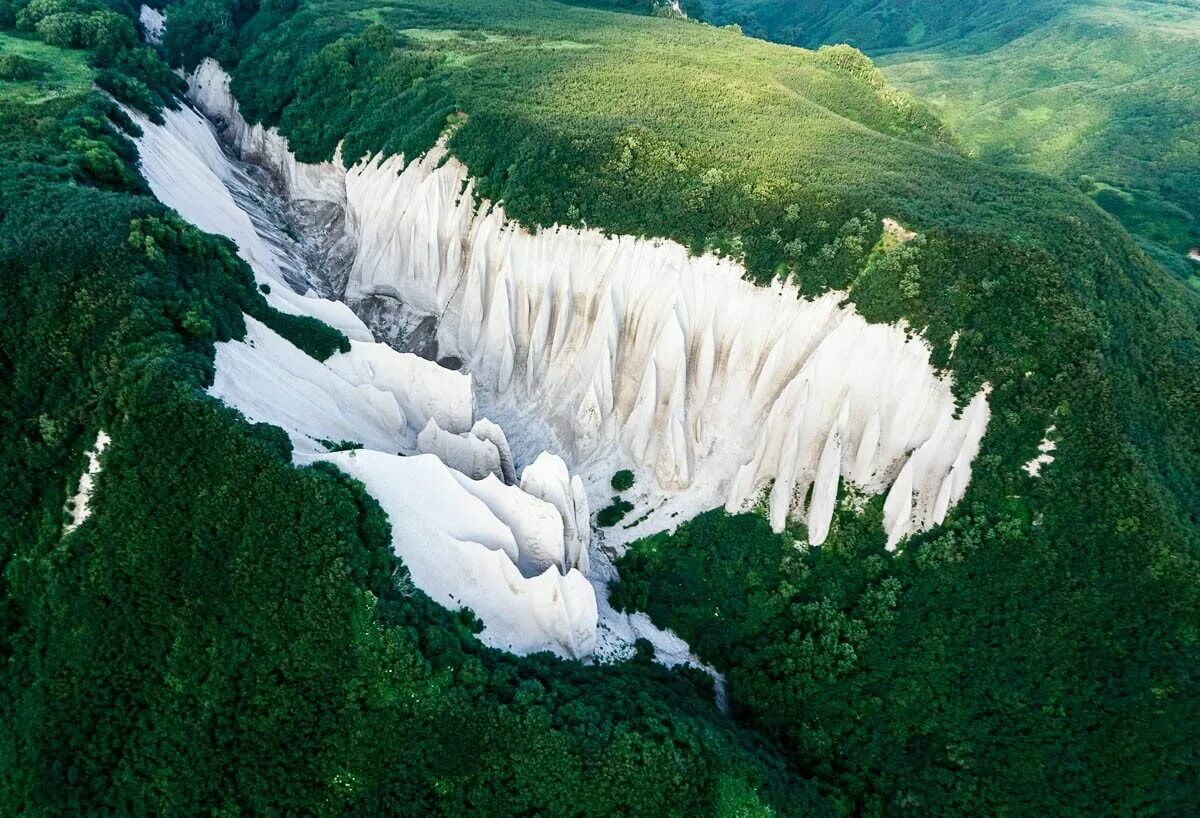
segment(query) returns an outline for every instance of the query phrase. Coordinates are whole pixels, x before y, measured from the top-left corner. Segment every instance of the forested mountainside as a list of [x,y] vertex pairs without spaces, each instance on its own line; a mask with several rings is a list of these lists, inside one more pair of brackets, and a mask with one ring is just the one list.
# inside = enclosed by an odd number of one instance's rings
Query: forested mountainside
[[1078,4],[1076,0],[964,0],[951,4],[930,0],[850,0],[844,3],[825,0],[696,0],[689,7],[694,15],[720,25],[737,24],[749,35],[813,48],[826,43],[847,42],[872,53],[922,46],[949,45],[966,50],[986,50],[1003,44],[1038,26],[1064,8]]
[[892,0],[844,3],[819,0],[702,0],[692,13],[717,24],[738,23],[748,34],[810,47],[828,43],[849,43],[873,55],[889,80],[927,103],[970,150],[997,163],[1041,171],[1073,183],[1121,221],[1153,256],[1179,276],[1200,285],[1195,263],[1184,258],[1200,244],[1200,216],[1195,195],[1200,179],[1196,126],[1200,105],[1195,79],[1200,69],[1200,5],[1192,0],[1038,0],[1034,3],[990,0],[950,3]]
[[[645,659],[593,668],[543,655],[522,659],[484,648],[472,634],[471,617],[445,611],[412,587],[390,549],[387,519],[361,486],[332,468],[293,469],[287,437],[276,428],[250,424],[202,391],[213,377],[213,343],[244,334],[243,311],[265,321],[320,358],[346,341],[330,328],[270,311],[228,241],[204,235],[154,201],[137,172],[130,120],[91,80],[152,112],[156,94],[171,95],[178,83],[154,49],[135,46],[129,9],[41,5],[86,39],[59,37],[26,6],[2,41],[0,96],[0,393],[6,396],[0,430],[0,537],[3,571],[0,616],[0,813],[7,815],[319,814],[323,815],[720,814],[770,807],[784,814],[827,813],[810,786],[761,740],[730,722],[713,707],[711,679],[698,672],[669,672]],[[101,431],[110,439],[92,496],[76,496],[81,477]]]
[[[809,52],[690,22],[599,11],[542,0],[258,3],[190,0],[168,6],[163,49],[136,44],[133,8],[78,0],[1,5],[0,388],[10,396],[0,424],[2,811],[30,815],[230,812],[379,815],[835,815],[1190,814],[1197,793],[1200,451],[1190,415],[1200,395],[1200,303],[1076,187],[977,161],[924,105],[894,89],[862,54],[845,46]],[[867,320],[903,324],[927,340],[963,403],[986,385],[992,415],[965,495],[942,524],[886,550],[881,498],[846,496],[823,547],[811,548],[802,522],[773,534],[759,508],[734,517],[718,509],[630,547],[613,600],[673,628],[726,677],[730,715],[716,709],[708,675],[651,664],[646,643],[633,661],[593,665],[485,649],[468,614],[447,612],[410,585],[388,542],[388,519],[362,486],[329,466],[293,468],[287,436],[208,397],[215,343],[244,336],[247,313],[322,359],[347,343],[331,327],[273,312],[228,241],[203,234],[155,202],[137,171],[133,122],[111,98],[150,114],[180,104],[181,82],[168,65],[190,71],[208,56],[223,64],[246,119],[277,126],[303,161],[429,151],[441,137],[487,196],[531,229],[559,224],[665,239],[741,261],[756,282],[787,281],[811,296],[836,288]],[[91,496],[76,493],[101,432],[109,441]]]

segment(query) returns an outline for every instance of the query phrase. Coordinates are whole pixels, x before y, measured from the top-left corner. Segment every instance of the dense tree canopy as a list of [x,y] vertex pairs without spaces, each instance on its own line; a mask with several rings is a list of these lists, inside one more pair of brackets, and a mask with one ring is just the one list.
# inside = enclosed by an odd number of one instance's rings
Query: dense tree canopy
[[877,57],[887,78],[927,101],[969,149],[994,162],[1038,170],[1072,182],[1120,220],[1157,260],[1199,288],[1195,264],[1184,257],[1200,243],[1200,213],[1195,192],[1200,186],[1200,155],[1196,150],[1195,124],[1200,114],[1200,92],[1195,81],[1200,69],[1200,5],[1193,0],[960,0],[950,3],[934,0],[699,0],[693,15],[720,24],[737,22],[747,34],[799,45],[849,43]]

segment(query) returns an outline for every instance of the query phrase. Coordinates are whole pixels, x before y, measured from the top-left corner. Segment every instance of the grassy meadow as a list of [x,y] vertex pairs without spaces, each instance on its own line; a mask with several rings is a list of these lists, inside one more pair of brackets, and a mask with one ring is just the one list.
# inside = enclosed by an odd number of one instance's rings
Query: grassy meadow
[[1178,276],[1200,286],[1196,265],[1185,257],[1200,241],[1200,89],[1200,4],[1193,0],[967,0],[961,3],[804,0],[700,0],[696,13],[717,23],[734,21],[756,36],[813,47],[826,43],[851,43],[875,57],[888,80],[919,98],[947,125],[967,153],[999,165],[1043,172],[1079,188],[1121,221],[1149,253]]

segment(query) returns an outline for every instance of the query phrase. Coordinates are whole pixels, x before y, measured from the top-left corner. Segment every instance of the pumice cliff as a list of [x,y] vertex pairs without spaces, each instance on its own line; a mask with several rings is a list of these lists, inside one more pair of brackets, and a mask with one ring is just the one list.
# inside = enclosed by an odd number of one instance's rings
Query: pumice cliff
[[[209,60],[189,79],[193,100],[241,157],[269,170],[287,198],[338,209],[340,235],[324,238],[348,248],[343,303],[319,297],[314,276],[282,231],[245,209],[252,180],[224,155],[208,122],[191,110],[167,111],[165,126],[142,123],[142,168],[159,198],[200,227],[232,237],[278,309],[325,320],[351,337],[351,351],[318,363],[251,318],[247,339],[219,347],[213,393],[254,420],[276,424],[291,436],[298,464],[327,459],[361,480],[390,514],[395,544],[418,586],[448,607],[469,606],[482,618],[485,642],[519,652],[550,649],[569,656],[621,655],[620,646],[645,635],[681,662],[687,648],[638,619],[614,612],[583,575],[590,569],[601,586],[612,574],[609,555],[592,550],[590,508],[607,501],[611,472],[628,464],[639,473],[634,522],[606,534],[612,544],[662,528],[716,505],[735,511],[766,499],[777,531],[793,518],[806,521],[811,545],[824,542],[844,482],[885,498],[889,544],[940,521],[963,494],[989,416],[986,389],[957,412],[950,382],[931,367],[927,344],[897,326],[868,324],[837,292],[806,301],[790,286],[755,287],[733,259],[691,255],[677,243],[556,226],[533,233],[507,218],[502,206],[475,199],[468,169],[438,146],[412,162],[400,156],[365,158],[346,169],[340,156],[318,166],[297,163],[278,133],[244,123],[221,68]],[[396,325],[433,332],[437,356],[462,362],[457,373],[379,343],[351,306],[393,304]]]
[[[189,78],[192,98],[243,156],[273,169],[291,197],[338,203],[345,209],[345,227],[356,247],[345,291],[347,304],[392,298],[411,314],[436,316],[438,355],[459,359],[493,403],[541,419],[566,458],[584,470],[592,462],[614,463],[613,451],[654,482],[661,501],[687,490],[690,510],[722,504],[732,511],[747,507],[767,493],[772,526],[781,531],[789,518],[805,520],[812,545],[824,542],[843,481],[873,495],[887,491],[885,518],[890,544],[941,521],[965,491],[989,414],[985,388],[958,413],[949,380],[932,369],[928,344],[897,326],[869,324],[837,292],[806,301],[790,286],[757,287],[745,280],[743,267],[731,259],[691,255],[677,243],[556,226],[533,232],[507,218],[501,205],[475,199],[469,170],[439,145],[419,158],[367,156],[345,169],[342,156],[321,165],[298,164],[277,132],[244,122],[220,66],[208,60]],[[669,525],[667,515],[651,511],[645,527]]]
[[242,204],[253,199],[252,180],[224,155],[208,123],[193,110],[165,111],[161,127],[132,112],[143,132],[138,141],[142,170],[158,198],[198,227],[232,238],[274,307],[290,313],[318,318],[341,329],[351,338],[350,350],[319,362],[256,319],[246,315],[246,337],[217,345],[211,394],[242,412],[249,420],[276,425],[288,434],[298,466],[327,461],[361,481],[389,515],[394,546],[416,586],[447,608],[469,607],[485,625],[480,637],[487,644],[522,654],[545,651],[583,659],[596,648],[598,612],[595,590],[584,575],[587,568],[588,509],[578,481],[558,456],[548,454],[518,473],[503,428],[477,413],[471,376],[375,342],[366,326],[343,304],[292,290],[299,254],[263,212],[248,212]]

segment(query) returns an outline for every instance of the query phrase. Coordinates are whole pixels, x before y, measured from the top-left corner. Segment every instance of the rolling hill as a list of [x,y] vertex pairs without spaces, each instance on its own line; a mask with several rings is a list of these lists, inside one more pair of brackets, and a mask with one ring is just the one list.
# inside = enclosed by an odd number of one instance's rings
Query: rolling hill
[[993,0],[952,5],[915,2],[751,2],[707,0],[698,13],[716,23],[739,21],[748,33],[805,46],[847,42],[875,56],[889,80],[925,101],[973,153],[997,163],[1043,171],[1076,185],[1121,220],[1154,256],[1182,278],[1191,278],[1196,267],[1183,258],[1200,240],[1195,195],[1200,176],[1194,126],[1200,106],[1195,87],[1200,5],[1180,0],[1166,2],[1049,0],[1018,4]]

